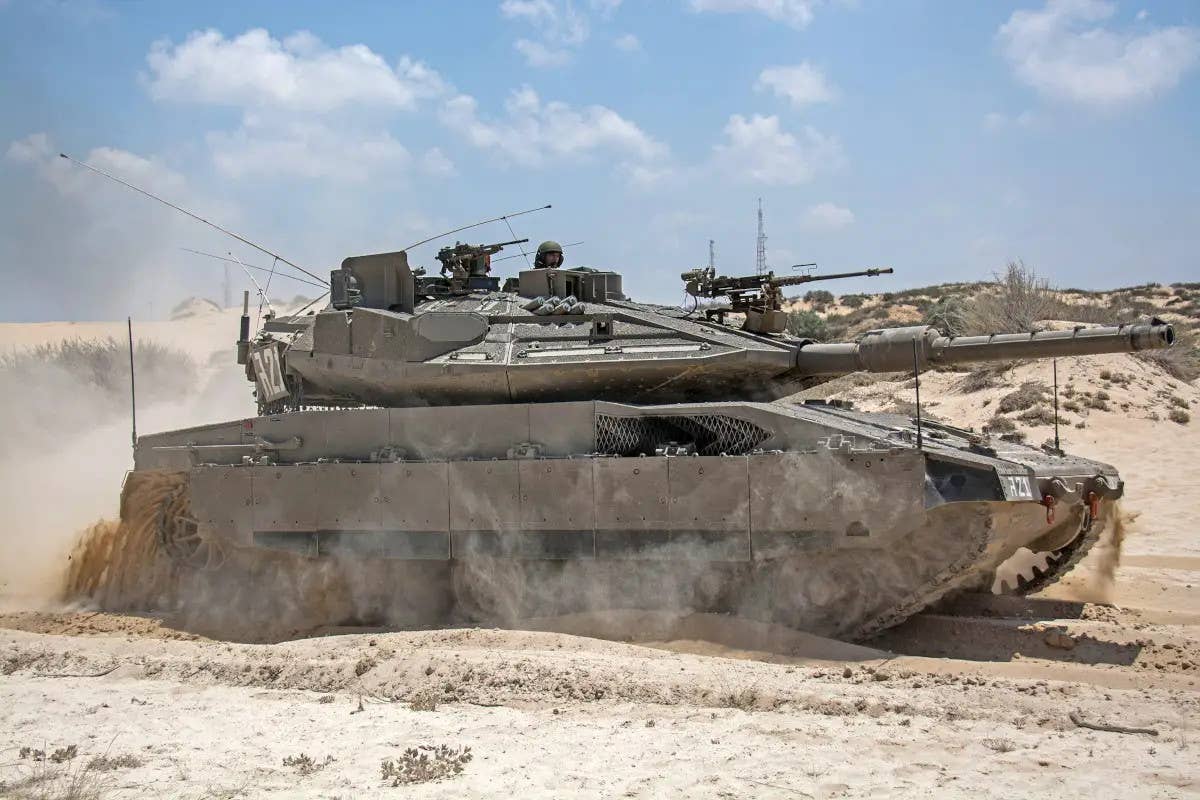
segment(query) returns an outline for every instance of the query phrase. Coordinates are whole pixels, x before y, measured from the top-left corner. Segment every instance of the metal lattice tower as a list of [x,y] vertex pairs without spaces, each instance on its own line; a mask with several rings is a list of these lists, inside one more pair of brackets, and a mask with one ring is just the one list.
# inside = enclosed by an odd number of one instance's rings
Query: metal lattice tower
[[758,202],[757,223],[758,221],[757,236],[756,269],[757,274],[762,275],[767,273],[766,246],[766,237],[764,228],[762,199],[759,197]]

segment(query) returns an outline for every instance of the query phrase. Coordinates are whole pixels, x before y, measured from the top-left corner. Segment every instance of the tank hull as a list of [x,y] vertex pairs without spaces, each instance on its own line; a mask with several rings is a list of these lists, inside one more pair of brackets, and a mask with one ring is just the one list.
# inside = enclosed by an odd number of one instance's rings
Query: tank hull
[[161,541],[196,561],[191,544],[204,542],[203,562],[212,565],[214,553],[295,558],[305,562],[404,562],[450,572],[452,593],[468,615],[501,621],[599,607],[660,607],[730,611],[827,634],[860,637],[900,621],[950,592],[980,583],[1022,546],[1057,551],[1079,540],[1120,494],[1120,478],[1106,465],[1014,444],[983,442],[969,432],[925,423],[919,444],[912,419],[825,406],[735,402],[646,406],[583,402],[295,412],[140,437],[136,453],[136,473],[172,476],[184,498],[159,520]]

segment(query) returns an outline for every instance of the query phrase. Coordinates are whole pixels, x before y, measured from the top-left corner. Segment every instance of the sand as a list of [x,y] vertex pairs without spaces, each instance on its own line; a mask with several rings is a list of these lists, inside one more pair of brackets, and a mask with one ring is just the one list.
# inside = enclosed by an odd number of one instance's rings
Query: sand
[[[637,613],[527,620],[516,630],[461,628],[431,630],[301,629],[261,644],[227,641],[166,614],[122,615],[34,604],[0,614],[0,796],[33,796],[25,780],[39,770],[79,771],[96,756],[132,757],[111,771],[93,772],[105,797],[759,797],[1191,797],[1200,793],[1200,591],[1200,545],[1198,541],[1200,421],[1185,425],[1149,418],[1164,388],[1194,404],[1200,393],[1127,356],[1060,361],[1060,381],[1098,390],[1104,368],[1136,375],[1131,384],[1110,388],[1114,410],[1073,414],[1064,435],[1068,450],[1117,465],[1127,483],[1128,531],[1110,587],[1100,582],[1105,554],[1099,547],[1074,573],[1036,598],[972,596],[927,612],[867,643],[845,643],[726,617]],[[931,373],[921,385],[931,411],[959,423],[981,425],[1003,393],[1049,369],[1030,364],[983,393],[958,393],[959,373]],[[379,765],[421,745],[471,748],[459,775],[397,788],[384,784]],[[236,313],[165,323],[156,338],[185,344],[204,358],[228,339]],[[0,325],[0,347],[51,340],[83,327]],[[912,393],[901,383],[847,390],[864,407],[883,407]],[[51,752],[75,744],[75,759],[47,766],[19,756],[22,746]],[[90,520],[116,512],[115,491],[103,507],[78,500],[77,516]],[[1157,734],[1109,732],[1079,726],[1078,722],[1142,728]],[[121,326],[98,323],[87,334],[119,335]],[[283,762],[302,753],[312,758],[312,771]],[[1032,443],[1050,434],[1044,427],[1031,429]]]

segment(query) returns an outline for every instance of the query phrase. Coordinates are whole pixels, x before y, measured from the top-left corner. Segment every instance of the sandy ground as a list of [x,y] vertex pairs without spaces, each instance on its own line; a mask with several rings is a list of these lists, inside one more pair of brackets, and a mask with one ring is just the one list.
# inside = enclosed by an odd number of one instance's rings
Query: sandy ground
[[[1148,419],[1164,388],[1194,404],[1200,393],[1190,384],[1164,386],[1161,375],[1126,357],[1060,361],[1060,383],[1099,387],[1102,368],[1136,374],[1111,411],[1074,414],[1063,432],[1068,450],[1118,465],[1128,485],[1124,508],[1133,517],[1114,585],[1101,585],[1095,556],[1038,598],[971,596],[931,610],[867,643],[849,644],[723,617],[635,614],[531,620],[520,630],[315,630],[265,645],[205,639],[163,615],[118,615],[78,610],[9,611],[0,615],[0,797],[33,797],[59,779],[82,775],[106,797],[749,797],[1190,797],[1200,795],[1200,549],[1195,518],[1200,509],[1200,419],[1186,425]],[[921,385],[930,410],[957,423],[981,425],[998,398],[1031,375],[1005,375],[1000,386],[969,395],[955,392],[955,373],[931,374]],[[382,778],[381,763],[414,747],[471,748],[461,773],[395,788]],[[911,387],[901,383],[845,391],[868,409],[911,397]],[[235,328],[224,316],[169,335],[203,353],[201,324],[215,337]],[[43,341],[54,331],[12,327],[0,325],[0,345]],[[20,749],[53,752],[72,745],[76,754],[58,765]],[[99,755],[111,759],[106,771],[83,769]],[[1095,730],[1091,725],[1118,725],[1141,732]],[[304,753],[313,767],[283,763]],[[1041,442],[1050,432],[1035,427],[1029,441]],[[33,785],[28,779],[46,772],[58,777]]]

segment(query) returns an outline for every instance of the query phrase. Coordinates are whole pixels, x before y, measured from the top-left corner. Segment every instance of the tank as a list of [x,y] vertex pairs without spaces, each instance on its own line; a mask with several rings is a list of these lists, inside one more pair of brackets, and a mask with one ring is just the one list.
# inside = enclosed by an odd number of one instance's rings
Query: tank
[[[437,276],[410,267],[404,251],[347,258],[330,276],[330,304],[318,311],[268,320],[252,338],[245,312],[236,352],[255,388],[259,412],[244,419],[138,437],[123,510],[151,492],[154,513],[142,520],[182,570],[219,571],[232,563],[355,564],[387,572],[389,589],[371,603],[424,603],[456,618],[498,622],[608,608],[727,612],[832,636],[861,638],[899,622],[953,592],[990,585],[1018,550],[1037,554],[1036,569],[1007,583],[1028,591],[1070,568],[1095,541],[1124,489],[1117,471],[1109,465],[914,416],[861,412],[844,403],[780,401],[800,389],[849,372],[919,372],[942,365],[1147,350],[1172,344],[1172,328],[1160,322],[954,338],[927,326],[879,328],[851,342],[822,343],[787,334],[782,289],[816,279],[889,273],[880,269],[834,276],[719,276],[710,268],[682,274],[691,310],[635,302],[626,296],[621,273],[587,268],[527,269],[504,281],[490,274],[491,259],[506,243],[444,247]],[[288,588],[300,603],[306,590],[298,582]]]

